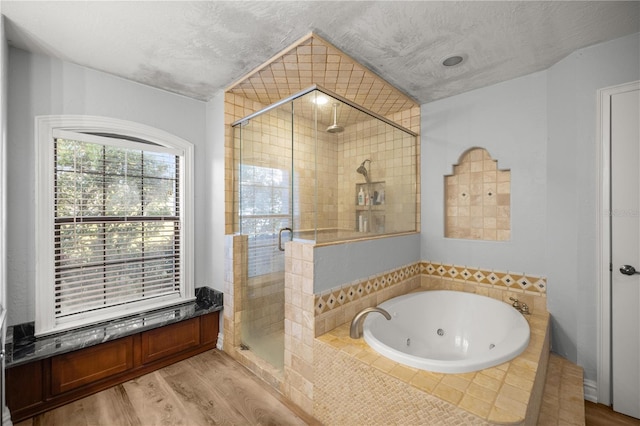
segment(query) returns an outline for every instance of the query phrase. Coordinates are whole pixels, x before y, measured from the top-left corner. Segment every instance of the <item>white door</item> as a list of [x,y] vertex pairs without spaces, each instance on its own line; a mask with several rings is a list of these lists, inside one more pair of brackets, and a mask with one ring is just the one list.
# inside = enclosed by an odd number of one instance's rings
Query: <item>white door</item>
[[611,288],[612,338],[612,393],[614,410],[640,419],[640,91],[637,87],[631,90],[611,95],[611,140],[611,248],[612,270]]

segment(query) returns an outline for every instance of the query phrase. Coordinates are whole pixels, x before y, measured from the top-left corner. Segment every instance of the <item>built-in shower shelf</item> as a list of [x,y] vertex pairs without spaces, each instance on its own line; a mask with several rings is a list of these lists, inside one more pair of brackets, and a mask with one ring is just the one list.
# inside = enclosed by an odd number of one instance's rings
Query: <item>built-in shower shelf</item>
[[[379,182],[363,183],[357,183],[355,190],[355,204],[357,208],[364,208],[368,209],[369,206],[374,207],[384,208],[386,194],[385,193],[385,181],[377,181]],[[361,188],[364,194],[369,193],[370,195],[368,204],[362,204],[358,201]]]
[[370,211],[368,210],[377,211],[384,211],[386,207],[377,205],[369,206],[361,206],[359,205],[355,207],[357,211]]
[[[379,181],[367,183],[357,183],[355,187],[355,230],[358,232],[372,234],[381,234],[385,232],[385,206],[386,200],[385,185],[385,181]],[[362,204],[359,196],[362,190],[365,199]],[[365,194],[369,194],[368,198]]]

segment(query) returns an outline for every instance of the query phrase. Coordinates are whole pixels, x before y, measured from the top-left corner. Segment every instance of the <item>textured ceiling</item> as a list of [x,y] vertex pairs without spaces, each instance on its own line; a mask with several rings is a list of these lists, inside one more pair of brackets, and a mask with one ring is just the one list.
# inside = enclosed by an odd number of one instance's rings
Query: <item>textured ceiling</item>
[[[640,2],[591,1],[439,2],[424,1],[340,2],[306,1],[229,1],[141,1],[0,1],[1,12],[6,16],[7,36],[13,46],[33,52],[41,53],[197,99],[207,100],[310,32],[314,32],[419,102],[423,103],[513,78],[546,68],[577,49],[640,31]],[[453,53],[465,55],[468,59],[458,67],[444,68],[439,64],[443,58]]]

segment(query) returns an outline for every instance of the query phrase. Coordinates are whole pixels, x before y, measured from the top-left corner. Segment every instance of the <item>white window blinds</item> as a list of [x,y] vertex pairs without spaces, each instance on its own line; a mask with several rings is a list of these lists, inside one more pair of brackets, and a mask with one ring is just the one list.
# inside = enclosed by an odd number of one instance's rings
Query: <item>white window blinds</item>
[[242,164],[240,178],[241,232],[248,235],[248,276],[251,277],[284,271],[284,258],[278,248],[278,233],[280,229],[291,226],[290,186],[288,170]]
[[179,293],[180,289],[181,224],[180,215],[180,157],[170,150],[156,145],[92,135],[71,138],[61,133],[54,138],[55,182],[54,187],[55,315],[58,319],[83,313]]

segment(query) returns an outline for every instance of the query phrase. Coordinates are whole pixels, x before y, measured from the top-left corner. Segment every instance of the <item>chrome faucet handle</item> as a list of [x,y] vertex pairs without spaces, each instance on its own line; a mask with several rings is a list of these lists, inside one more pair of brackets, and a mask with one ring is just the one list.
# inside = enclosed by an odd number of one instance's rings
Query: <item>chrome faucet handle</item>
[[509,297],[509,300],[513,301],[513,302],[512,306],[517,309],[520,309],[520,303],[518,299],[517,298]]
[[530,313],[530,311],[528,305],[525,303],[521,303],[520,310],[521,313],[525,315],[531,314]]

